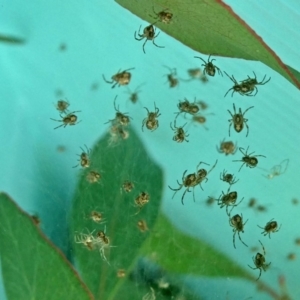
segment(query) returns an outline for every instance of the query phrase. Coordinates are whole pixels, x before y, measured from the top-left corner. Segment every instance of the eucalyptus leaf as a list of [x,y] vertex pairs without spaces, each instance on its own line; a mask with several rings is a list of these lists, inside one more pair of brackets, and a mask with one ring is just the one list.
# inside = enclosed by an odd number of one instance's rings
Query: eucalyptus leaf
[[[209,55],[239,58],[250,60],[260,61],[267,65],[279,73],[299,88],[300,88],[299,76],[295,76],[276,54],[239,16],[234,13],[230,7],[220,0],[171,0],[173,1],[159,0],[152,1],[144,0],[116,0],[116,2],[136,15],[159,28],[163,31],[189,47],[201,53]],[[157,14],[165,9],[173,15],[173,21],[169,24],[165,24],[159,21]],[[199,64],[204,63],[199,60]]]
[[45,299],[49,300],[68,299],[77,300],[90,299],[94,299],[93,297],[64,256],[41,232],[35,224],[35,220],[24,212],[5,194],[1,192],[0,197],[0,218],[1,222],[0,231],[0,248],[2,271],[6,293],[9,300],[32,299]]
[[[162,170],[148,155],[145,148],[134,131],[128,130],[129,135],[127,139],[112,140],[112,136],[108,133],[98,141],[90,156],[91,166],[82,172],[77,190],[75,194],[73,206],[71,238],[77,237],[76,244],[74,240],[74,251],[75,263],[78,267],[83,279],[97,299],[117,299],[112,297],[116,292],[117,288],[124,284],[134,287],[127,279],[128,275],[135,264],[141,246],[149,234],[149,230],[141,231],[138,227],[138,220],[144,220],[149,228],[153,227],[158,214],[163,188],[163,177]],[[104,231],[110,242],[110,246],[104,249],[104,258],[96,244],[94,250],[90,250],[82,243],[78,243],[78,237],[84,239],[85,235],[93,234],[94,238],[98,231]],[[136,206],[135,199],[143,192],[147,193],[151,196],[149,202],[140,208]],[[102,213],[105,223],[96,224],[90,217],[92,211]],[[101,181],[90,183],[87,179],[91,171],[101,173]],[[122,188],[123,183],[128,180],[134,184],[133,190],[127,193]],[[122,299],[133,299],[134,289],[128,288],[126,294],[122,295]],[[125,278],[116,275],[123,269]]]

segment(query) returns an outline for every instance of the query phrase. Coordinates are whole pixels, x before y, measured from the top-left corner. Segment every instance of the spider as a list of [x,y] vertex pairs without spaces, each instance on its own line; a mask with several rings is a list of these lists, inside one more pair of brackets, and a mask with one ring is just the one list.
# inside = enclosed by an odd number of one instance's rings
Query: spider
[[126,115],[128,113],[121,113],[119,110],[119,105],[117,109],[116,104],[117,95],[114,100],[114,106],[116,113],[115,119],[109,120],[109,121],[104,124],[106,124],[110,122],[112,122],[113,126],[115,125],[128,126],[130,122],[130,117]]
[[193,115],[197,114],[198,113],[200,108],[199,107],[194,101],[194,103],[190,103],[185,97],[184,101],[179,101],[179,102],[177,106],[179,110],[179,112],[175,114],[177,114],[176,119],[182,113],[186,114],[187,113]]
[[171,20],[172,20],[173,14],[169,12],[166,11],[170,10],[168,8],[163,10],[158,13],[155,12],[154,7],[152,7],[153,9],[153,11],[155,15],[155,17],[151,15],[148,15],[151,17],[155,19],[159,19],[162,23],[169,24],[170,24]]
[[287,159],[285,159],[278,165],[273,166],[268,173],[270,173],[266,175],[262,175],[268,179],[272,179],[277,176],[284,174],[288,166],[289,162],[289,160]]
[[91,231],[93,232],[89,232],[87,229],[87,233],[75,233],[74,239],[75,243],[82,244],[87,248],[90,250],[92,250],[94,249],[94,245],[98,242],[94,239],[96,238],[92,235],[95,230]]
[[149,110],[145,107],[143,107],[147,110],[148,116],[145,118],[144,119],[142,123],[142,132],[144,127],[146,124],[147,129],[148,129],[152,131],[156,130],[159,126],[159,123],[157,119],[161,114],[159,113],[159,109],[157,108],[155,103],[154,102],[155,112],[149,112]]
[[242,81],[242,83],[238,83],[236,79],[235,79],[233,75],[230,77],[224,70],[224,72],[234,84],[234,86],[228,90],[224,96],[225,97],[232,89],[232,93],[231,97],[236,92],[243,96],[245,95],[248,96],[254,96],[252,94],[254,90],[253,85],[246,81]]
[[70,104],[66,101],[62,100],[58,100],[57,102],[56,109],[62,113],[65,113],[66,114],[68,110],[67,108],[68,108]]
[[134,104],[138,101],[138,93],[140,92],[139,88],[144,84],[142,84],[138,86],[134,91],[135,92],[131,92],[128,88],[127,94],[130,94],[129,100]]
[[134,186],[133,182],[126,180],[122,185],[122,189],[127,193],[131,192],[134,187]]
[[91,183],[95,183],[100,182],[98,181],[102,178],[101,177],[100,173],[99,173],[95,171],[90,171],[87,175],[86,177],[87,181]]
[[217,151],[220,153],[224,153],[226,156],[230,154],[234,155],[236,153],[237,149],[237,143],[234,144],[232,141],[225,141],[225,138],[224,140],[220,142],[220,146],[218,147],[217,145]]
[[85,153],[85,150],[81,147],[79,148],[83,151],[82,152],[80,155],[76,154],[81,158],[79,159],[78,160],[79,162],[81,162],[75,166],[73,168],[77,167],[79,164],[82,166],[80,167],[86,168],[90,166],[90,160],[89,156],[90,152],[90,150],[85,144],[85,146],[87,150]]
[[208,107],[207,103],[203,102],[205,101],[200,100],[198,101],[197,102],[197,103],[199,106],[201,110],[206,110]]
[[248,245],[243,242],[240,236],[240,232],[244,233],[244,226],[247,222],[248,221],[247,219],[245,223],[243,223],[243,217],[241,213],[241,217],[238,213],[231,218],[229,219],[229,223],[232,228],[233,226],[233,233],[234,231],[233,238],[233,242],[234,248],[236,248],[235,241],[235,237],[237,233],[240,240],[244,245],[248,247]]
[[185,170],[182,176],[182,183],[180,183],[177,179],[177,182],[179,186],[177,189],[175,189],[169,186],[171,190],[175,191],[172,198],[173,199],[176,193],[184,186],[185,190],[182,196],[181,201],[184,206],[183,200],[186,193],[186,192],[190,192],[190,188],[193,188],[193,199],[195,203],[194,188],[195,186],[199,185],[202,190],[203,190],[202,186],[201,185],[202,181],[204,180],[208,181],[207,175],[214,169],[216,165],[218,160],[216,160],[216,162],[213,166],[208,172],[204,169],[198,169],[201,164],[204,164],[209,166],[209,164],[202,162],[199,163],[196,168],[196,172],[195,173],[187,174],[189,175],[185,176],[187,170]]
[[252,269],[254,270],[259,269],[260,272],[258,278],[255,280],[259,280],[259,279],[261,276],[262,270],[265,271],[266,271],[269,266],[271,263],[271,262],[267,264],[265,261],[265,258],[266,254],[265,249],[263,245],[259,239],[259,241],[263,249],[263,253],[265,254],[257,253],[255,257],[252,258],[255,266],[255,268],[254,268],[249,265],[248,266]]
[[225,182],[226,182],[230,185],[232,185],[239,181],[239,179],[237,180],[236,181],[233,174],[225,173],[228,172],[224,170],[223,173],[220,174],[220,179]]
[[143,34],[140,34],[141,25],[139,28],[138,34],[139,38],[137,38],[136,34],[136,30],[134,36],[136,40],[140,41],[146,38],[146,39],[143,45],[143,52],[146,53],[145,50],[145,45],[148,40],[152,40],[153,43],[156,47],[161,48],[166,48],[163,46],[158,46],[155,42],[155,38],[159,35],[160,31],[156,36],[155,33],[155,29],[153,25],[153,24],[150,25],[145,27],[143,31]]
[[[264,82],[266,75],[264,76],[262,81],[260,82],[257,81],[257,78],[255,73],[253,70],[254,78],[251,78],[248,76],[247,75],[248,79],[241,81],[242,83],[242,85],[244,85],[248,86],[251,91],[251,96],[256,96],[255,95],[257,94],[258,90],[256,86],[259,85],[263,85],[267,83],[271,80],[271,76],[267,81]],[[253,91],[255,91],[255,94],[253,95],[252,94]]]
[[241,159],[243,160],[233,160],[233,162],[239,162],[239,161],[243,162],[239,170],[240,171],[242,167],[243,167],[245,163],[247,167],[252,168],[256,167],[258,163],[258,159],[255,157],[267,157],[263,155],[256,155],[250,156],[256,152],[253,152],[249,154],[247,153],[249,148],[249,145],[244,153],[244,148],[239,147],[240,152],[245,156]]
[[126,270],[124,269],[118,269],[117,273],[117,277],[120,278],[124,278],[126,275]]
[[227,120],[230,122],[229,129],[229,137],[230,135],[230,130],[233,123],[234,128],[237,133],[240,133],[243,129],[245,124],[247,131],[246,137],[247,137],[249,132],[249,128],[247,124],[248,119],[244,118],[244,116],[248,110],[254,107],[254,106],[247,108],[243,113],[240,107],[239,110],[239,112],[237,114],[236,111],[235,104],[233,104],[234,113],[233,115],[229,109],[228,111],[233,119],[231,119]]
[[194,68],[196,69],[191,69],[187,70],[188,74],[191,78],[190,80],[194,79],[198,79],[202,76],[202,72],[200,68]]
[[59,122],[60,122],[64,123],[54,128],[55,129],[56,129],[63,126],[66,127],[68,125],[73,126],[71,125],[75,125],[81,122],[82,121],[77,122],[77,118],[79,118],[74,114],[82,111],[74,111],[72,112],[71,112],[65,116],[60,115],[60,116],[62,119],[63,120],[58,120],[50,118],[50,119]]
[[110,146],[117,143],[120,139],[120,138],[124,140],[128,138],[129,136],[129,132],[125,130],[124,129],[122,126],[116,125],[112,125],[110,129],[110,135],[109,142],[108,142]]
[[89,219],[93,220],[96,223],[100,223],[104,221],[102,214],[103,213],[100,213],[96,211],[92,211],[89,216]]
[[147,226],[147,224],[145,220],[140,220],[137,222],[137,226],[141,232],[144,232],[149,230]]
[[113,247],[116,247],[110,245],[110,240],[108,236],[106,234],[106,227],[104,231],[98,231],[96,234],[95,241],[96,239],[96,244],[99,249],[100,254],[103,260],[107,262],[109,264],[105,255],[105,249]]
[[134,206],[139,208],[139,210],[133,215],[137,215],[145,205],[149,202],[150,198],[150,195],[146,192],[141,192],[138,197],[137,196],[135,200],[134,201],[135,205]]
[[207,73],[210,76],[215,76],[216,70],[218,71],[219,75],[222,75],[223,77],[222,71],[216,66],[212,63],[215,59],[210,60],[211,55],[209,55],[208,60],[207,62],[200,57],[194,56],[196,58],[202,59],[201,60],[205,63],[201,65],[205,67],[204,68],[203,74]]
[[179,82],[180,81],[176,78],[177,74],[176,70],[175,68],[171,69],[165,66],[166,68],[170,70],[170,74],[167,74],[167,79],[169,83],[169,87],[172,88],[178,86]]
[[118,85],[119,86],[123,85],[127,85],[130,83],[131,77],[131,73],[127,71],[133,70],[135,68],[129,68],[131,69],[127,69],[121,72],[121,70],[119,70],[116,74],[111,77],[111,81],[108,81],[104,76],[104,74],[102,75],[105,82],[110,83],[108,84],[113,84],[112,87],[113,88],[114,88]]
[[176,121],[174,121],[174,127],[172,127],[172,121],[170,124],[171,129],[174,131],[175,135],[173,136],[173,140],[177,142],[177,143],[181,143],[185,141],[188,142],[190,141],[186,138],[190,135],[186,133],[183,128],[188,123],[186,123],[181,127],[176,127]]
[[192,121],[201,125],[206,129],[204,130],[208,130],[208,128],[204,125],[206,122],[206,117],[207,116],[210,115],[214,115],[214,113],[208,113],[210,114],[205,114],[207,115],[205,116],[200,114],[196,115],[194,114],[192,117]]
[[[240,200],[240,202],[236,204],[236,201],[238,197],[238,193],[235,191],[231,192],[230,193],[228,189],[227,194],[225,194],[222,190],[222,193],[218,199],[217,198],[218,204],[219,206],[220,204],[220,208],[224,208],[222,207],[226,206],[226,212],[229,217],[233,208],[237,206],[243,201],[244,197]],[[229,214],[228,210],[228,207],[231,206],[233,206]]]
[[270,234],[273,232],[274,233],[279,231],[281,227],[281,224],[279,228],[278,229],[278,225],[276,221],[271,221],[274,219],[272,219],[264,226],[266,227],[262,227],[258,225],[256,225],[260,228],[265,230],[261,233],[265,235],[263,236],[269,235],[269,239],[270,238]]

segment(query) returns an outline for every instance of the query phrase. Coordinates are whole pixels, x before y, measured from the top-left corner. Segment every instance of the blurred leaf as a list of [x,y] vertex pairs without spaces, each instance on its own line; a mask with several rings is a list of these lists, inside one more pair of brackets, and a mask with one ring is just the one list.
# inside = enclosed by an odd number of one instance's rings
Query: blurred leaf
[[198,239],[188,236],[176,229],[164,215],[160,214],[149,238],[143,246],[140,254],[152,260],[163,268],[168,272],[198,276],[233,277],[238,277],[247,279],[252,281],[256,279],[232,260],[206,243]]
[[[171,24],[166,24],[158,22],[154,25],[168,34],[194,50],[208,55],[212,54],[216,56],[232,57],[260,61],[267,65],[279,73],[299,88],[300,88],[300,83],[269,46],[238,16],[233,12],[231,8],[220,0],[171,0],[173,1],[159,0],[152,1],[144,0],[117,0],[115,1],[149,23],[153,23],[158,20],[153,11],[153,6],[156,13],[168,8],[169,12],[173,13],[173,20]],[[195,63],[203,64],[203,61],[195,59]]]
[[33,219],[24,212],[5,194],[1,192],[0,197],[0,218],[1,222],[0,231],[0,248],[2,271],[6,293],[9,300],[32,299],[45,299],[49,300],[66,299],[78,300],[87,299],[94,299],[86,287],[80,280],[70,264],[58,249],[53,246],[43,235],[35,224]]
[[[146,220],[148,227],[153,227],[158,213],[163,187],[163,178],[161,169],[149,158],[144,146],[139,139],[134,131],[130,130],[128,139],[112,142],[109,133],[99,140],[91,152],[91,167],[83,172],[75,196],[73,205],[71,238],[74,239],[74,234],[91,232],[95,235],[97,231],[106,229],[106,233],[113,247],[106,249],[105,254],[108,262],[103,260],[98,250],[90,251],[82,244],[74,244],[75,261],[78,265],[82,277],[94,295],[96,299],[117,299],[110,297],[118,291],[114,290],[119,286],[124,284],[128,285],[127,294],[122,295],[122,299],[137,299],[132,296],[136,292],[133,284],[126,279],[117,277],[118,270],[124,269],[127,275],[133,267],[141,246],[148,235],[148,231],[141,232],[136,225],[139,220]],[[141,192],[147,192],[150,196],[150,200],[137,215],[138,208],[134,206],[134,201]],[[92,211],[102,212],[106,224],[97,224],[88,217]],[[90,170],[99,172],[102,177],[99,183],[89,183],[86,178]],[[125,180],[129,180],[134,183],[135,187],[130,193],[126,193],[120,189]]]
[[3,42],[13,44],[21,44],[25,42],[23,39],[11,36],[3,35],[0,34],[0,42]]

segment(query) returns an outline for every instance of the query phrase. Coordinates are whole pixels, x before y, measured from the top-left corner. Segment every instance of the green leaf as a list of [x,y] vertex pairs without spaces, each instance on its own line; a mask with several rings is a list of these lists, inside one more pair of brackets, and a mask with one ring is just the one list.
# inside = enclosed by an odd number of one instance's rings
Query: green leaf
[[250,274],[229,258],[209,245],[202,241],[186,235],[173,226],[167,218],[162,214],[160,214],[153,230],[153,234],[149,237],[141,250],[141,255],[145,256],[150,259],[154,258],[156,263],[169,272],[181,274],[185,274],[198,276],[227,277],[238,277],[247,279],[252,281],[256,279],[255,277]]
[[[106,229],[106,234],[109,238],[112,247],[105,249],[106,262],[101,256],[99,249],[89,250],[82,244],[74,242],[74,250],[75,260],[78,265],[82,277],[94,295],[96,299],[117,299],[112,297],[119,285],[128,284],[131,288],[126,289],[126,294],[122,295],[122,299],[137,299],[132,296],[136,289],[128,279],[116,277],[118,270],[124,269],[127,275],[134,266],[141,246],[149,234],[149,231],[141,232],[137,226],[138,220],[144,220],[150,229],[154,225],[159,209],[163,186],[163,177],[161,169],[154,163],[148,155],[145,148],[134,131],[130,130],[128,139],[112,142],[108,133],[95,146],[91,154],[91,167],[83,172],[75,196],[73,205],[71,237],[74,241],[74,234],[80,235],[91,231],[95,237],[97,231]],[[139,210],[135,205],[135,200],[141,192],[147,192],[150,196],[150,201]],[[92,211],[102,212],[105,224],[97,224],[88,217]],[[101,175],[100,183],[91,183],[86,180],[90,171],[98,171]],[[127,180],[133,182],[135,186],[131,192],[127,193],[121,189],[122,185]]]
[[0,197],[0,218],[1,222],[0,231],[0,249],[2,269],[6,293],[9,300],[32,299],[45,299],[49,300],[66,299],[78,300],[87,299],[94,299],[86,287],[80,280],[77,273],[73,269],[71,265],[60,251],[52,245],[50,241],[44,236],[35,224],[33,219],[23,211],[5,194],[1,192]]
[[[232,57],[260,61],[267,65],[279,73],[299,88],[300,88],[300,82],[269,46],[237,15],[233,12],[231,8],[220,0],[172,0],[171,5],[169,1],[161,0],[150,1],[146,0],[116,0],[116,2],[136,15],[150,23],[154,23],[157,19],[153,11],[153,6],[156,13],[168,8],[169,12],[173,13],[173,21],[169,24],[165,24],[161,22],[157,22],[155,26],[184,44],[201,53],[227,57]],[[203,62],[199,60],[200,65]]]
[[24,40],[23,39],[11,36],[3,35],[0,34],[0,42],[3,42],[13,44],[23,44],[24,42]]

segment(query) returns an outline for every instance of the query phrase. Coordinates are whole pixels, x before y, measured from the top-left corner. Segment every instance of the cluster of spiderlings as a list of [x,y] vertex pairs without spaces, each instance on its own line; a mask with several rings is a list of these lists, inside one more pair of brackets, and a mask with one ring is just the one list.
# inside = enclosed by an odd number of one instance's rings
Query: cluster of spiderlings
[[110,245],[110,240],[108,236],[106,234],[104,229],[104,231],[100,230],[94,234],[95,230],[91,232],[83,233],[85,232],[77,233],[75,234],[74,239],[75,243],[79,244],[83,244],[88,250],[93,250],[98,249],[103,260],[107,261],[105,254],[105,250],[108,248],[113,247],[115,247]]
[[72,126],[77,124],[81,122],[82,121],[77,121],[78,119],[77,115],[74,113],[80,112],[82,111],[76,111],[68,112],[69,102],[68,102],[64,100],[58,100],[57,103],[56,107],[57,109],[60,113],[59,115],[61,119],[59,120],[51,118],[50,119],[54,121],[62,123],[63,124],[59,125],[53,129],[56,129],[63,126],[64,127],[68,126],[66,125]]
[[[224,193],[223,189],[217,198],[209,197],[208,201],[216,202],[219,207],[225,211],[228,218],[229,224],[233,231],[232,243],[236,249],[236,234],[241,243],[248,247],[241,237],[248,219],[245,222],[242,214],[232,214],[233,210],[242,203],[244,197],[240,198],[236,189],[232,190],[232,186],[239,181],[233,174],[224,169],[219,178],[228,188]],[[266,79],[266,74],[260,82],[255,73],[253,78],[249,76],[241,81],[237,81],[234,76],[230,76],[216,65],[210,54],[206,62],[202,57],[194,56],[202,61],[203,72],[198,68],[187,70],[190,77],[187,81],[198,79],[206,82],[208,77],[223,76],[223,71],[234,84],[226,93],[224,97],[232,90],[231,97],[237,92],[238,95],[252,97],[257,95],[259,85],[265,85],[272,78]],[[202,101],[191,102],[185,98],[177,104],[178,110],[174,120],[170,120],[170,127],[173,132],[173,141],[178,143],[189,142],[186,124],[189,122],[178,123],[179,116],[192,122],[201,125],[207,130],[206,123],[206,116],[215,114],[206,112],[207,104]],[[199,168],[201,164],[210,165],[202,161],[197,165],[194,173],[183,172],[181,180],[177,180],[178,188],[168,187],[174,192],[172,200],[177,192],[183,189],[181,201],[184,205],[184,198],[187,193],[193,191],[193,199],[195,203],[195,187],[199,186],[203,190],[202,183],[208,181],[208,174],[216,167],[218,159],[209,170]],[[134,31],[134,38],[139,41],[144,41],[142,48],[145,54],[145,44],[150,40],[157,48],[165,48],[156,44],[155,40],[159,35],[154,25],[160,22],[168,25],[172,23],[173,15],[168,9],[158,12],[153,9],[154,16],[149,15],[156,20],[144,28],[141,33],[141,25],[138,31]],[[257,155],[252,152],[248,153],[248,148],[238,147],[236,142],[224,139],[217,147],[217,151],[225,156],[235,155],[238,149],[243,155],[240,160],[232,160],[240,163],[239,173],[244,165],[249,168],[257,167],[259,157],[266,157],[262,155]],[[106,260],[104,250],[110,246],[110,241],[103,230],[94,233],[94,231],[75,235],[75,242],[84,245],[88,250],[98,249],[103,259]],[[130,122],[130,118],[127,113],[122,113],[116,105],[116,96],[114,100],[115,117],[107,122],[110,126],[111,143],[129,138],[129,134],[126,129]],[[246,109],[238,108],[233,103],[233,111],[227,110],[230,115],[228,133],[230,137],[232,127],[236,133],[241,133],[246,126],[246,138],[249,134],[248,120],[244,115],[255,106],[250,106]],[[55,128],[78,124],[76,113],[81,111],[68,112],[69,103],[63,100],[59,100],[56,107],[60,114],[61,120],[52,120],[63,123]],[[142,132],[146,128],[153,133],[159,126],[160,111],[154,102],[154,111],[144,107],[147,113],[142,122]],[[129,85],[132,76],[130,71],[135,68],[129,68],[121,72],[121,69],[108,80],[103,76],[104,81],[113,88]],[[144,191],[133,196],[131,205],[138,209],[133,216],[137,215],[149,203],[150,195]],[[262,253],[257,253],[253,259],[254,267],[248,267],[260,271],[258,279],[260,278],[262,270],[266,270],[270,264],[265,261],[266,252],[263,244],[259,241],[263,249]],[[270,238],[271,234],[279,231],[282,226],[272,219],[264,226],[259,228],[263,229],[262,234]],[[176,68],[165,67],[170,71],[166,76],[170,88],[178,87],[179,81]],[[90,168],[90,150],[86,147],[87,151],[81,148],[82,152],[79,156],[79,162],[75,167],[80,166],[84,168]],[[279,164],[272,168],[272,172],[264,177],[271,179],[286,172]],[[134,188],[133,182],[127,180],[120,186],[120,190],[128,195]],[[93,170],[87,174],[87,180],[92,183],[98,182],[101,177],[99,173]],[[99,224],[104,221],[101,213],[92,211],[89,218]],[[140,232],[146,232],[148,228],[146,220],[141,219],[135,223]],[[132,93],[129,89],[131,103],[136,103],[138,100],[139,86]],[[120,269],[117,277],[124,277],[125,269]]]

